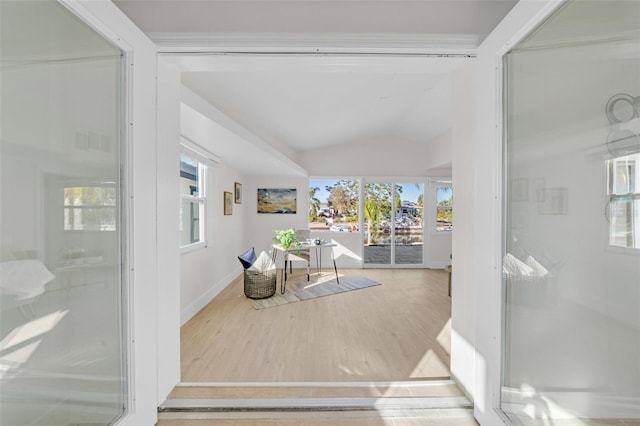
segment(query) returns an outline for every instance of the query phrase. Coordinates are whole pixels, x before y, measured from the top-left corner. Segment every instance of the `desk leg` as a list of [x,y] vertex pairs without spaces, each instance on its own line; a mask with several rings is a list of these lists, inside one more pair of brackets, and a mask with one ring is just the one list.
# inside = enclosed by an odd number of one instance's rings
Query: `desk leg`
[[[315,252],[316,264],[318,276],[320,276],[320,271],[321,257],[319,258],[319,252],[318,247],[315,247]],[[320,255],[321,256],[321,253]]]
[[284,261],[282,278],[281,285],[281,294],[284,294],[286,290],[287,272],[287,264],[288,256],[286,251],[284,254]]
[[340,284],[339,281],[338,273],[336,263],[334,254],[333,249],[332,247],[331,250],[331,256],[333,263],[335,273],[336,277],[337,284]]
[[[287,258],[286,251],[283,256],[284,256],[284,266],[282,271],[281,280],[281,294],[285,294],[286,284],[286,268]],[[277,255],[277,250],[274,249],[273,253],[272,254],[272,260],[275,264],[276,263]]]

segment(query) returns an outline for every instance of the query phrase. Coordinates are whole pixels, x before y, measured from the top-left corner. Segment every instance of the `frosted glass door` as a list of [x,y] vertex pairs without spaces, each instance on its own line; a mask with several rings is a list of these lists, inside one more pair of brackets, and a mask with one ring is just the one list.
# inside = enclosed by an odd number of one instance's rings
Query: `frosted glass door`
[[123,193],[124,157],[122,153],[123,81],[122,53],[55,1],[4,1],[0,2],[1,103],[0,154],[0,424],[8,426],[40,425],[44,426],[105,425],[114,423],[126,410],[125,330],[123,292]]
[[502,409],[514,424],[545,425],[637,424],[640,411],[640,172],[640,2],[604,1],[569,1],[505,57],[505,146],[504,323]]

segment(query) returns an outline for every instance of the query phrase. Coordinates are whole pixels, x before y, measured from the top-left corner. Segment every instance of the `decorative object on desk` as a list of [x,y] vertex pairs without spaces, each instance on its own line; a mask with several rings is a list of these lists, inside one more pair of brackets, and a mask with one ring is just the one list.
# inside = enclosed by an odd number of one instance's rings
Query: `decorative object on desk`
[[362,276],[345,276],[341,273],[340,280],[340,284],[338,284],[334,275],[330,274],[313,281],[309,282],[301,280],[297,280],[289,283],[284,294],[278,292],[268,299],[250,301],[252,305],[255,309],[259,310],[321,297],[326,296],[335,295],[346,292],[363,289],[380,285],[382,284]]
[[242,204],[242,184],[235,182],[234,187],[234,202],[237,204]]
[[290,229],[278,230],[274,231],[275,235],[273,241],[277,244],[281,245],[284,249],[288,249],[299,244],[295,229],[291,228]]
[[257,188],[257,213],[276,214],[297,214],[297,189],[262,188]]
[[[244,268],[244,293],[246,297],[253,299],[262,299],[270,297],[274,295],[276,291],[276,287],[277,269],[275,264],[271,258],[266,252],[262,251],[259,257],[255,258],[255,253],[253,247],[238,257]],[[247,261],[253,259],[252,263],[247,267]]]
[[317,239],[316,238],[314,242],[315,244],[316,245],[321,245],[322,241],[322,240],[318,238]]
[[232,214],[233,202],[233,194],[230,192],[224,191],[224,215],[230,215]]

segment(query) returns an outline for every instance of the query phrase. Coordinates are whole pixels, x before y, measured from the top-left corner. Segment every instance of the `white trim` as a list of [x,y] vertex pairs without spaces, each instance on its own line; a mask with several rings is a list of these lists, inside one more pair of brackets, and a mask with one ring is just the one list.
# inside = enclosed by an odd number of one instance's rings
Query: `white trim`
[[209,167],[213,166],[214,167],[218,166],[221,162],[220,158],[215,155],[205,148],[196,142],[189,138],[181,134],[180,138],[181,150],[188,155],[193,157],[199,161],[205,164]]
[[432,380],[400,381],[344,382],[180,382],[175,387],[268,387],[361,387],[431,387],[447,385],[457,385],[454,380],[449,379],[445,380]]
[[430,269],[445,269],[449,266],[451,266],[451,262],[443,261],[432,261],[427,264],[427,268]]
[[328,408],[341,410],[350,409],[361,410],[365,409],[378,410],[409,409],[436,409],[473,408],[472,403],[464,396],[452,397],[360,397],[308,398],[269,398],[187,399],[175,399],[167,400],[158,407],[163,411],[194,409],[198,411],[229,411],[229,407],[233,407],[234,411],[263,409],[268,410],[291,410],[294,406],[296,410],[306,409],[327,410]]
[[323,33],[243,33],[149,32],[149,36],[156,44],[160,53],[201,53],[214,52],[227,53],[231,52],[238,53],[349,53],[452,55],[474,56],[477,47],[481,41],[480,37],[467,34],[388,34]]
[[187,322],[223,290],[231,283],[237,279],[242,273],[242,267],[237,267],[237,268],[210,287],[208,291],[202,294],[201,296],[186,307],[181,310],[181,326]]
[[[565,390],[559,389],[552,391],[546,391],[538,389],[534,391],[529,391],[516,388],[507,388],[502,391],[505,398],[504,404],[509,407],[510,412],[521,418],[531,418],[532,398],[545,405],[546,415],[551,419],[571,419],[575,420],[580,418],[599,419],[636,419],[638,415],[638,407],[640,407],[640,397],[634,396],[617,395],[611,392],[597,392],[592,389],[576,390],[567,389]],[[568,412],[561,407],[568,406],[576,406],[576,401],[586,401],[579,413]],[[612,414],[612,407],[615,407],[615,414]],[[584,398],[587,393],[589,398]]]
[[196,251],[202,249],[207,248],[207,242],[205,241],[201,241],[199,242],[198,242],[186,245],[180,247],[180,254],[182,255]]

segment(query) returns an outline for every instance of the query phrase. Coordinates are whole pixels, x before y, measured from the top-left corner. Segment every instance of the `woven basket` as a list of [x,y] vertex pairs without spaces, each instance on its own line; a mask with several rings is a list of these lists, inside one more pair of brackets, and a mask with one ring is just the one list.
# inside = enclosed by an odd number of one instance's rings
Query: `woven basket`
[[276,283],[277,269],[273,269],[262,271],[244,269],[244,292],[247,297],[254,299],[260,299],[270,297],[274,295],[276,290]]

